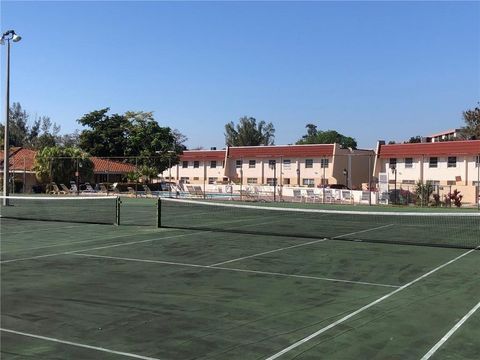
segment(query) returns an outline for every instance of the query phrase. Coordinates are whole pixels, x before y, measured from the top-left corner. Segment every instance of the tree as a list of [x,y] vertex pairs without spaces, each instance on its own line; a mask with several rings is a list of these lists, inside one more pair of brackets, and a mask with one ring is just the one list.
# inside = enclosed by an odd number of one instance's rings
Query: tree
[[343,148],[348,148],[357,149],[357,143],[355,139],[351,137],[341,134],[334,130],[330,130],[322,131],[317,130],[317,126],[313,124],[306,124],[307,134],[303,135],[301,139],[295,143],[299,145],[304,144],[329,144],[338,143]]
[[157,169],[157,174],[167,168],[170,162],[174,166],[179,160],[178,155],[184,150],[183,142],[187,139],[177,130],[160,126],[153,116],[153,112],[140,112],[129,111],[124,114],[108,114],[110,108],[104,108],[84,115],[78,122],[87,128],[80,133],[78,143],[81,148],[94,156],[107,157],[130,157],[129,161],[138,165]]
[[129,125],[128,121],[124,116],[117,114],[107,115],[109,108],[93,111],[85,115],[77,121],[82,125],[88,128],[80,133],[79,140],[79,147],[94,156],[125,156],[125,149],[127,145],[127,134],[129,130]]
[[249,146],[272,145],[274,144],[274,138],[275,130],[273,124],[271,123],[266,124],[265,121],[260,121],[257,126],[257,121],[255,118],[245,116],[239,119],[239,123],[236,125],[232,122],[225,124],[225,142],[227,146]]
[[479,105],[472,110],[468,110],[463,112],[463,117],[465,124],[465,126],[461,128],[460,137],[464,139],[480,139],[480,102]]
[[88,154],[77,148],[63,147],[52,146],[54,147],[45,147],[36,153],[34,165],[34,170],[38,181],[44,184],[52,182],[67,184],[76,178],[75,173],[78,168],[80,180],[85,181],[91,181],[93,177],[93,163],[90,159]]
[[[31,127],[28,124],[29,114],[22,107],[19,103],[14,102],[10,109],[9,116],[9,140],[10,146],[38,149],[58,145],[61,137],[59,134],[60,130],[60,126],[55,123],[47,116],[36,117]],[[0,132],[4,135],[4,126],[0,124]],[[2,138],[2,146],[3,144],[3,136]]]
[[416,135],[418,136],[410,137],[410,139],[406,142],[404,143],[421,143],[422,141],[422,137],[420,135]]

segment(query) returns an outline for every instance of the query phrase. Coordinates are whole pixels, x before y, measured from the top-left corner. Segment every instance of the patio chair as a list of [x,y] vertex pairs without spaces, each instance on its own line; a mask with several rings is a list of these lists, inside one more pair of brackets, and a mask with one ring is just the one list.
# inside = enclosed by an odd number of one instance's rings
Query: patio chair
[[293,192],[293,201],[297,201],[302,202],[304,201],[304,196],[302,194],[301,189],[294,189]]
[[153,196],[151,189],[147,186],[149,185],[143,185],[144,192],[146,197],[153,197]]
[[61,185],[60,183],[60,186],[61,190],[65,192],[65,194],[69,193],[71,192],[71,188],[70,190],[66,185],[62,183]]
[[320,199],[318,195],[316,194],[315,193],[314,189],[306,189],[306,194],[305,199],[308,203],[308,200],[312,200],[310,201],[315,202]]
[[85,186],[85,190],[82,191],[84,192],[91,193],[95,192],[95,189],[91,186],[89,182],[87,182],[83,185]]

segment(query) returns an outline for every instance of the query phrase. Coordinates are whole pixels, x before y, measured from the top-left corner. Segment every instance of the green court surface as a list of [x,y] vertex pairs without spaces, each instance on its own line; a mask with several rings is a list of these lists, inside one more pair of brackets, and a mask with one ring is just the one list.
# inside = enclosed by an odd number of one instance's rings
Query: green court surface
[[[155,228],[156,216],[154,202],[146,199],[127,199],[121,226],[44,221],[1,219],[1,359],[364,359],[477,359],[480,352],[480,310],[476,311],[480,300],[480,251],[470,248],[418,246],[377,242],[375,235],[363,242],[345,241],[339,237],[354,230],[394,237],[405,231],[402,224],[388,233],[377,226],[327,218],[328,238],[261,233],[240,233],[223,228],[219,231],[205,229]],[[166,207],[161,217],[174,216],[177,221],[196,223],[196,215],[185,210],[171,214]],[[271,227],[270,219],[254,216],[244,219],[244,226]],[[478,220],[474,220],[471,231],[459,234],[478,233]],[[220,221],[215,217],[203,220],[209,227]],[[300,226],[309,227],[310,217]],[[232,218],[232,224],[239,225],[240,219]],[[425,236],[418,228],[413,234]]]

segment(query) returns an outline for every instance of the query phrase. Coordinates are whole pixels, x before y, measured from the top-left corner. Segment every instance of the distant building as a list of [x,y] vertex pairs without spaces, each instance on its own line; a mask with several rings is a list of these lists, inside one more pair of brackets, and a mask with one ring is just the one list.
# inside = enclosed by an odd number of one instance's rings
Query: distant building
[[437,142],[448,141],[457,140],[460,129],[452,129],[450,130],[449,130],[434,134],[425,137],[426,142],[430,142],[434,143]]
[[194,184],[234,183],[248,185],[274,185],[275,178],[277,185],[314,187],[332,184],[344,184],[351,188],[361,188],[362,183],[367,183],[373,167],[374,152],[370,150],[361,150],[343,149],[337,144],[314,144],[310,145],[252,146],[230,147],[223,150],[194,150],[186,151],[181,155],[179,164],[163,172],[162,176],[166,179]]
[[[17,183],[21,184],[21,188],[22,192],[32,192],[32,187],[38,184],[35,174],[34,168],[35,158],[37,151],[18,147],[10,148],[9,169],[11,178]],[[132,164],[116,160],[94,157],[90,157],[94,166],[94,178],[93,183],[110,182],[110,183],[123,181],[127,173],[135,171],[135,166]],[[0,151],[0,175],[3,179],[3,156],[4,152]],[[75,181],[74,176],[71,181]]]
[[374,174],[376,178],[386,177],[391,187],[404,188],[413,188],[418,181],[435,185],[444,190],[457,189],[463,193],[465,202],[474,202],[478,197],[480,150],[480,140],[469,140],[467,141],[454,141],[423,143],[401,144],[393,144],[385,145],[384,141],[379,141],[376,151],[377,155],[374,168]]

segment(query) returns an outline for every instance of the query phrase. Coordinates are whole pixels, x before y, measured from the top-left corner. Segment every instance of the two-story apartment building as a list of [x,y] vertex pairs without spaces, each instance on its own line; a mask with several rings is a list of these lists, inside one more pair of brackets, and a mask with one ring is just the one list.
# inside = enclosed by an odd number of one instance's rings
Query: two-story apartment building
[[181,157],[179,164],[170,169],[165,170],[162,174],[164,178],[193,184],[210,184],[231,182],[246,185],[273,185],[298,186],[312,187],[333,184],[344,184],[351,188],[360,188],[363,183],[368,183],[373,166],[375,153],[371,150],[361,150],[343,149],[337,144],[315,144],[311,145],[250,146],[230,147],[223,150],[195,150],[185,151]]
[[428,143],[398,144],[385,145],[382,140],[378,143],[376,152],[377,156],[374,169],[374,176],[380,178],[382,174],[387,177],[390,184],[398,188],[412,186],[417,182],[430,183],[449,190],[455,188],[461,191],[466,202],[474,202],[478,197],[478,189],[480,173],[479,165],[480,157],[480,140],[470,140],[466,141],[451,141]]

